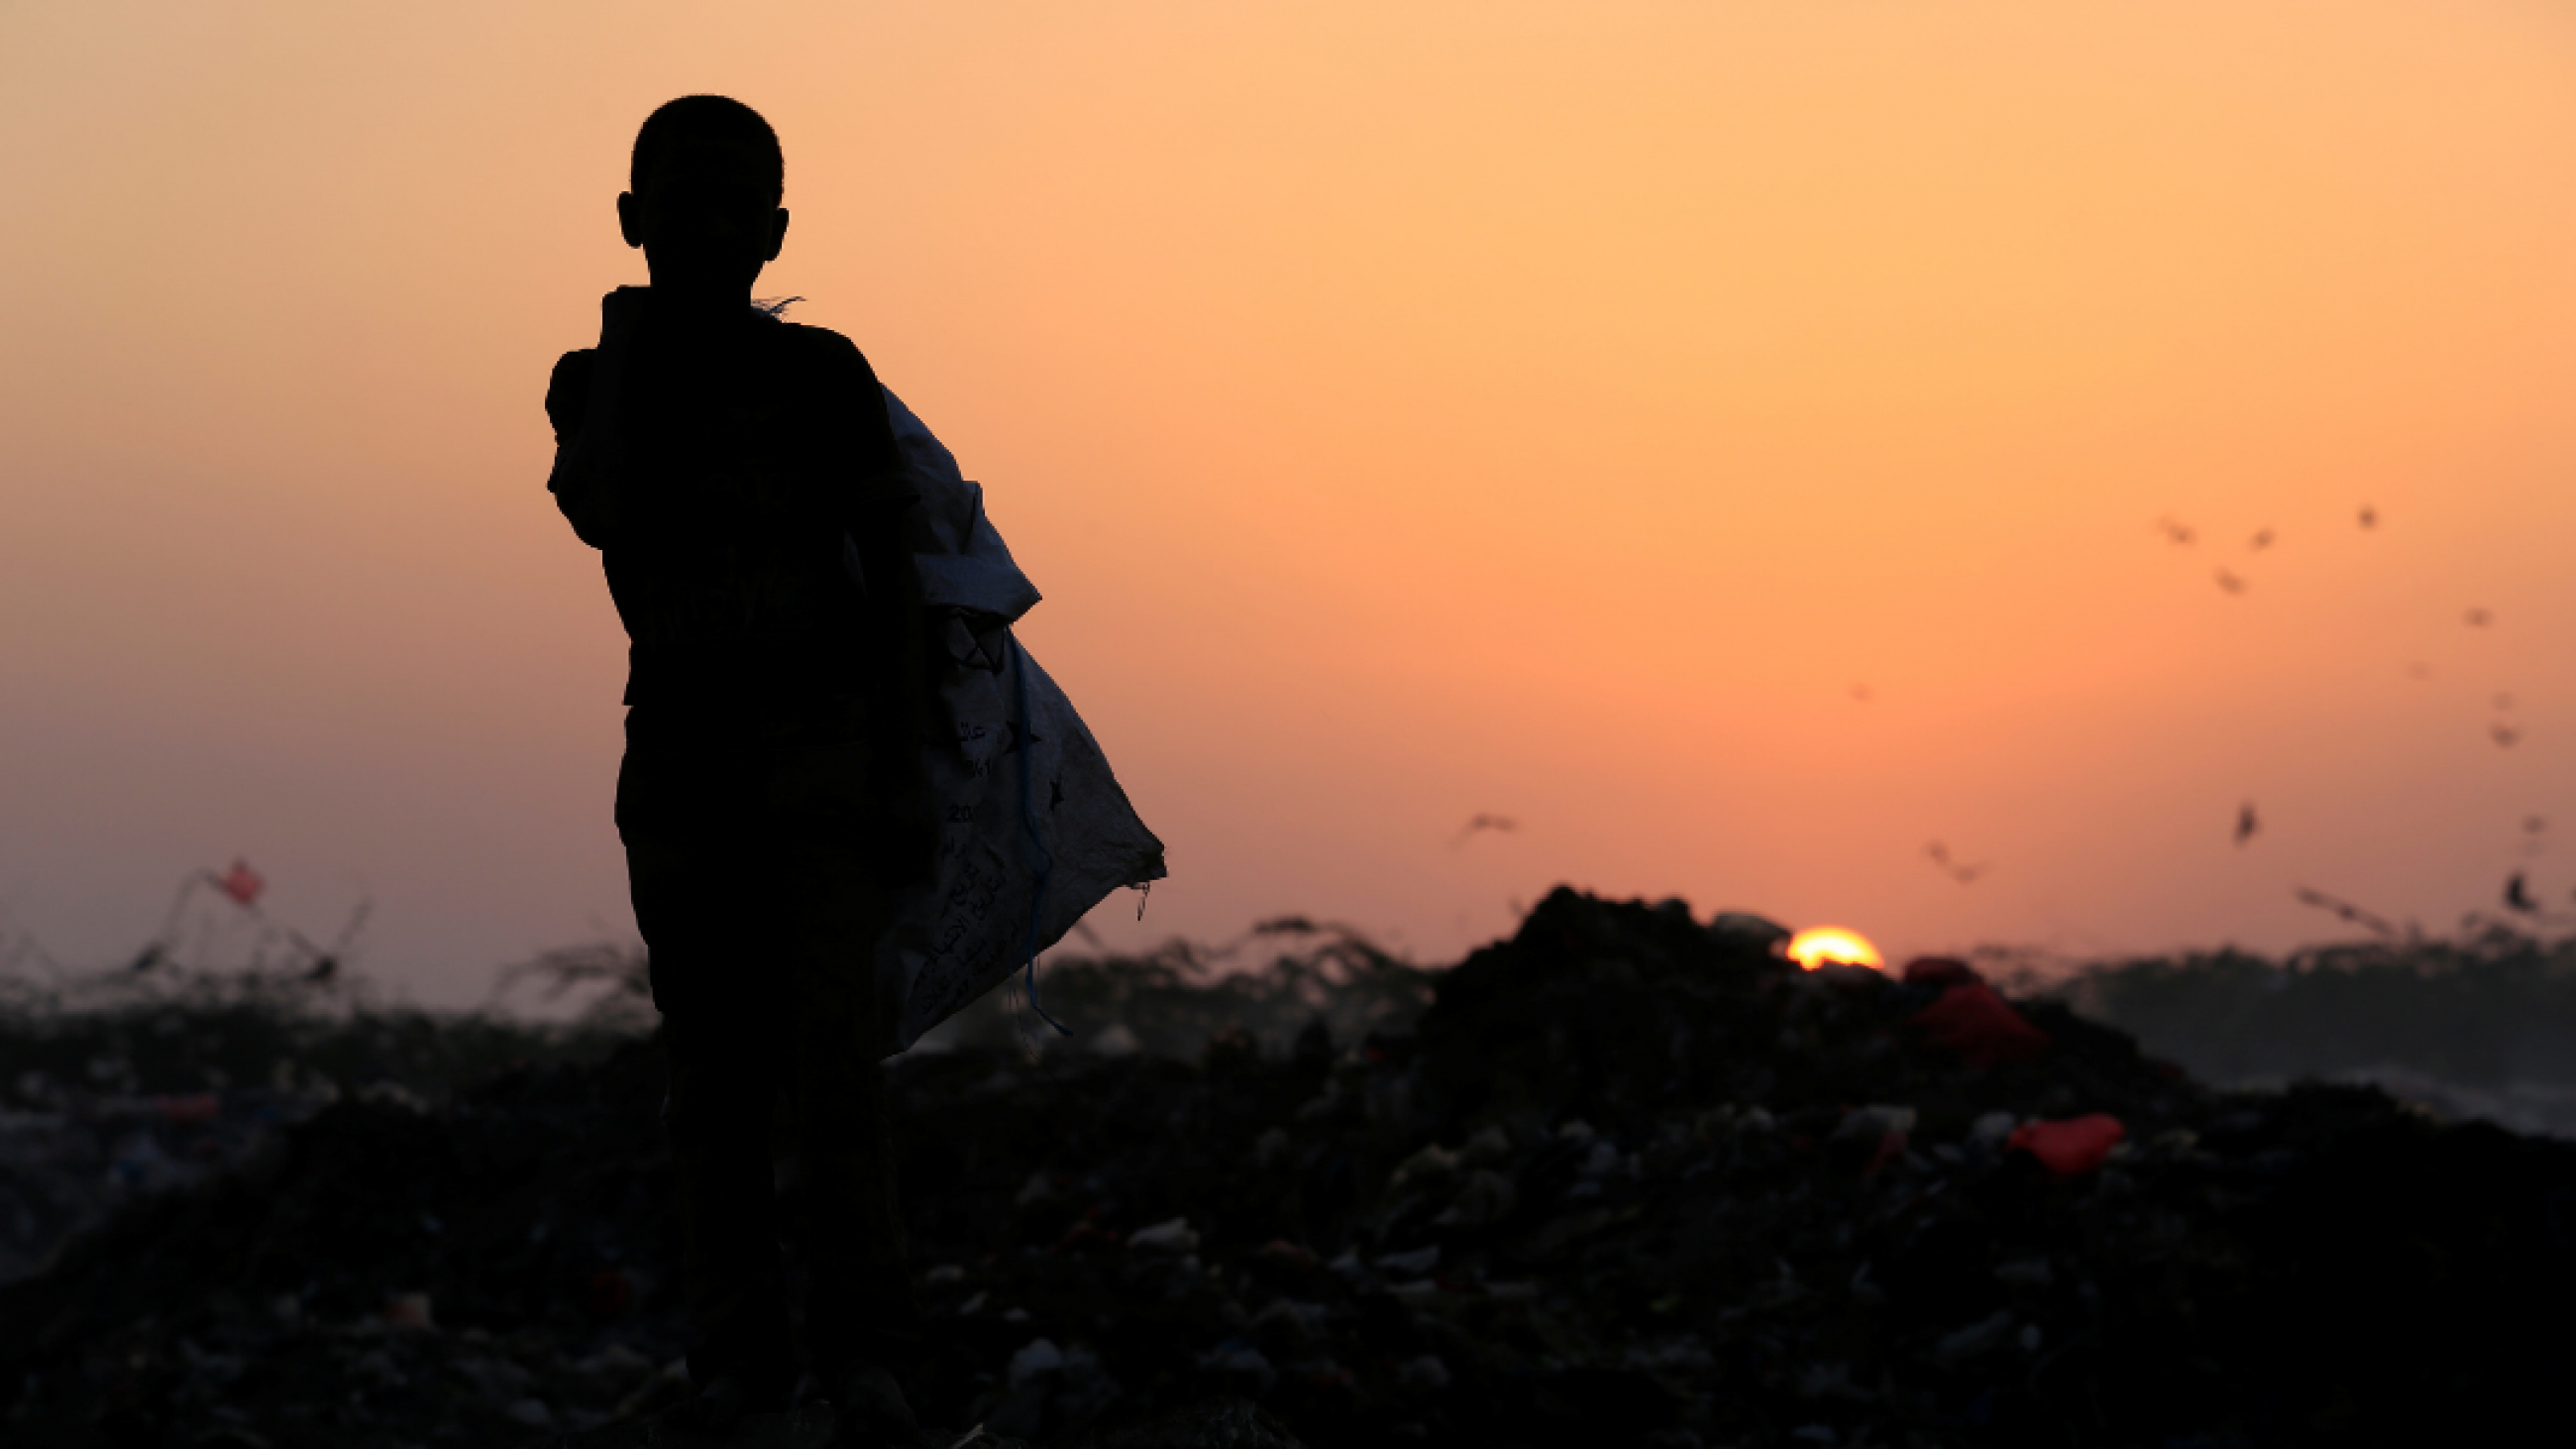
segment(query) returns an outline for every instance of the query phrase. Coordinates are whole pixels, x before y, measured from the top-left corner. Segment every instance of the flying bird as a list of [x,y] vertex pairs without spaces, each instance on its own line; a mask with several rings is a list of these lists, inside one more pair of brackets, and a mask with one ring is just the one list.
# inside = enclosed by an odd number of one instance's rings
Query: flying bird
[[2501,723],[2495,723],[2490,726],[2489,732],[2491,737],[2499,747],[2509,748],[2516,744],[2521,737],[2520,731]]
[[2528,833],[2537,834],[2545,831],[2548,823],[2545,817],[2537,815],[2532,815],[2525,818],[2522,823],[2522,828]]
[[2374,528],[2379,520],[2374,508],[2368,505],[2362,505],[2358,512],[2358,521],[2361,528],[2366,530]]
[[2248,800],[2241,805],[2233,833],[2233,842],[2240,847],[2258,833],[2261,827],[2254,802]]
[[2215,571],[2216,582],[2226,592],[2232,595],[2240,594],[2246,589],[2246,583],[2227,569],[2221,568]]
[[2276,540],[2273,531],[2267,528],[2259,531],[2250,539],[2249,548],[2254,551],[2260,551],[2270,546]]
[[1986,865],[1968,865],[1954,860],[1943,843],[1937,840],[1928,843],[1925,854],[1942,872],[1961,884],[1971,884],[1990,868]]
[[2157,521],[2157,527],[2174,546],[2191,546],[2196,540],[2196,532],[2192,529],[2168,516]]
[[1873,696],[1870,686],[1863,684],[1854,684],[1850,690],[1850,695],[1855,701],[1865,703],[1870,701]]
[[2492,613],[2486,608],[2471,608],[2466,612],[2465,622],[2469,627],[2480,628],[2488,627],[2492,621]]
[[1489,813],[1480,813],[1472,817],[1452,843],[1452,849],[1460,848],[1473,836],[1481,832],[1511,833],[1518,829],[1517,821],[1511,818]]
[[2535,913],[2539,908],[2528,893],[2525,875],[2517,870],[2509,879],[2504,890],[2503,901],[2507,908],[2524,913]]

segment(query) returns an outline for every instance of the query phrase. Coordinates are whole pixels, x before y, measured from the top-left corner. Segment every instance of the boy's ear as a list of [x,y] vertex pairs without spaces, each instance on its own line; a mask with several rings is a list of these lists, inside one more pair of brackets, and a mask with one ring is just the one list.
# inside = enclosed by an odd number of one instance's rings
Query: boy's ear
[[616,207],[621,237],[630,248],[642,246],[643,240],[638,199],[630,192],[621,192],[616,199]]
[[778,208],[774,214],[771,234],[763,262],[775,261],[783,248],[783,242],[789,226],[790,216],[786,208]]

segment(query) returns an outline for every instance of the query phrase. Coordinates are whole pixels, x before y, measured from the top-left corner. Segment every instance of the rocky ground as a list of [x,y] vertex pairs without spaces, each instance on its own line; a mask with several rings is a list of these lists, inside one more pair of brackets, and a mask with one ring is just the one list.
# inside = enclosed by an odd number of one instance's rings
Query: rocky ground
[[[893,1063],[917,1284],[931,1327],[909,1389],[940,1444],[1139,1445],[2281,1444],[2468,1435],[2563,1417],[2550,1398],[2576,1336],[2576,1146],[2433,1122],[2366,1087],[2220,1094],[2057,1005],[2002,1000],[1961,968],[1802,972],[1768,952],[1758,932],[1559,891],[1505,941],[1434,977],[1434,999],[1407,1030],[1342,1041],[1319,1027],[1282,1048],[1221,1032],[1189,1059],[963,1048]],[[435,1099],[396,1090],[129,1111],[161,1157],[225,1164],[145,1191],[0,1292],[0,1441],[69,1446],[629,1445],[683,1385],[656,1048],[640,1039],[595,1064],[509,1071]],[[813,1410],[763,1428],[781,1444],[813,1430]]]

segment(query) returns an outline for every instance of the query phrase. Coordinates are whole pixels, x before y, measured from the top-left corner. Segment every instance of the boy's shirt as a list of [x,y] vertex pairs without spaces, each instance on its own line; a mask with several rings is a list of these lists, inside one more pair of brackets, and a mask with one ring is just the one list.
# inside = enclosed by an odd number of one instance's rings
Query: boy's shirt
[[623,288],[606,298],[602,348],[565,354],[546,399],[560,445],[551,489],[583,538],[601,548],[612,598],[631,641],[626,702],[646,712],[753,730],[827,700],[876,694],[905,651],[894,646],[909,576],[899,528],[909,498],[879,383],[861,352],[840,334],[745,311],[688,319],[655,307],[649,289]]

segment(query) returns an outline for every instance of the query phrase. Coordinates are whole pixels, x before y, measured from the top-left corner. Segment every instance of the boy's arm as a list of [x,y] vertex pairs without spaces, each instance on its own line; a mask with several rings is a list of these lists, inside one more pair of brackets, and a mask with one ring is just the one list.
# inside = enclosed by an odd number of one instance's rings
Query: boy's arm
[[605,500],[598,496],[597,471],[570,458],[586,420],[598,358],[596,350],[584,349],[563,354],[552,371],[544,405],[557,441],[556,461],[547,486],[582,541],[596,548],[605,548],[610,530]]

